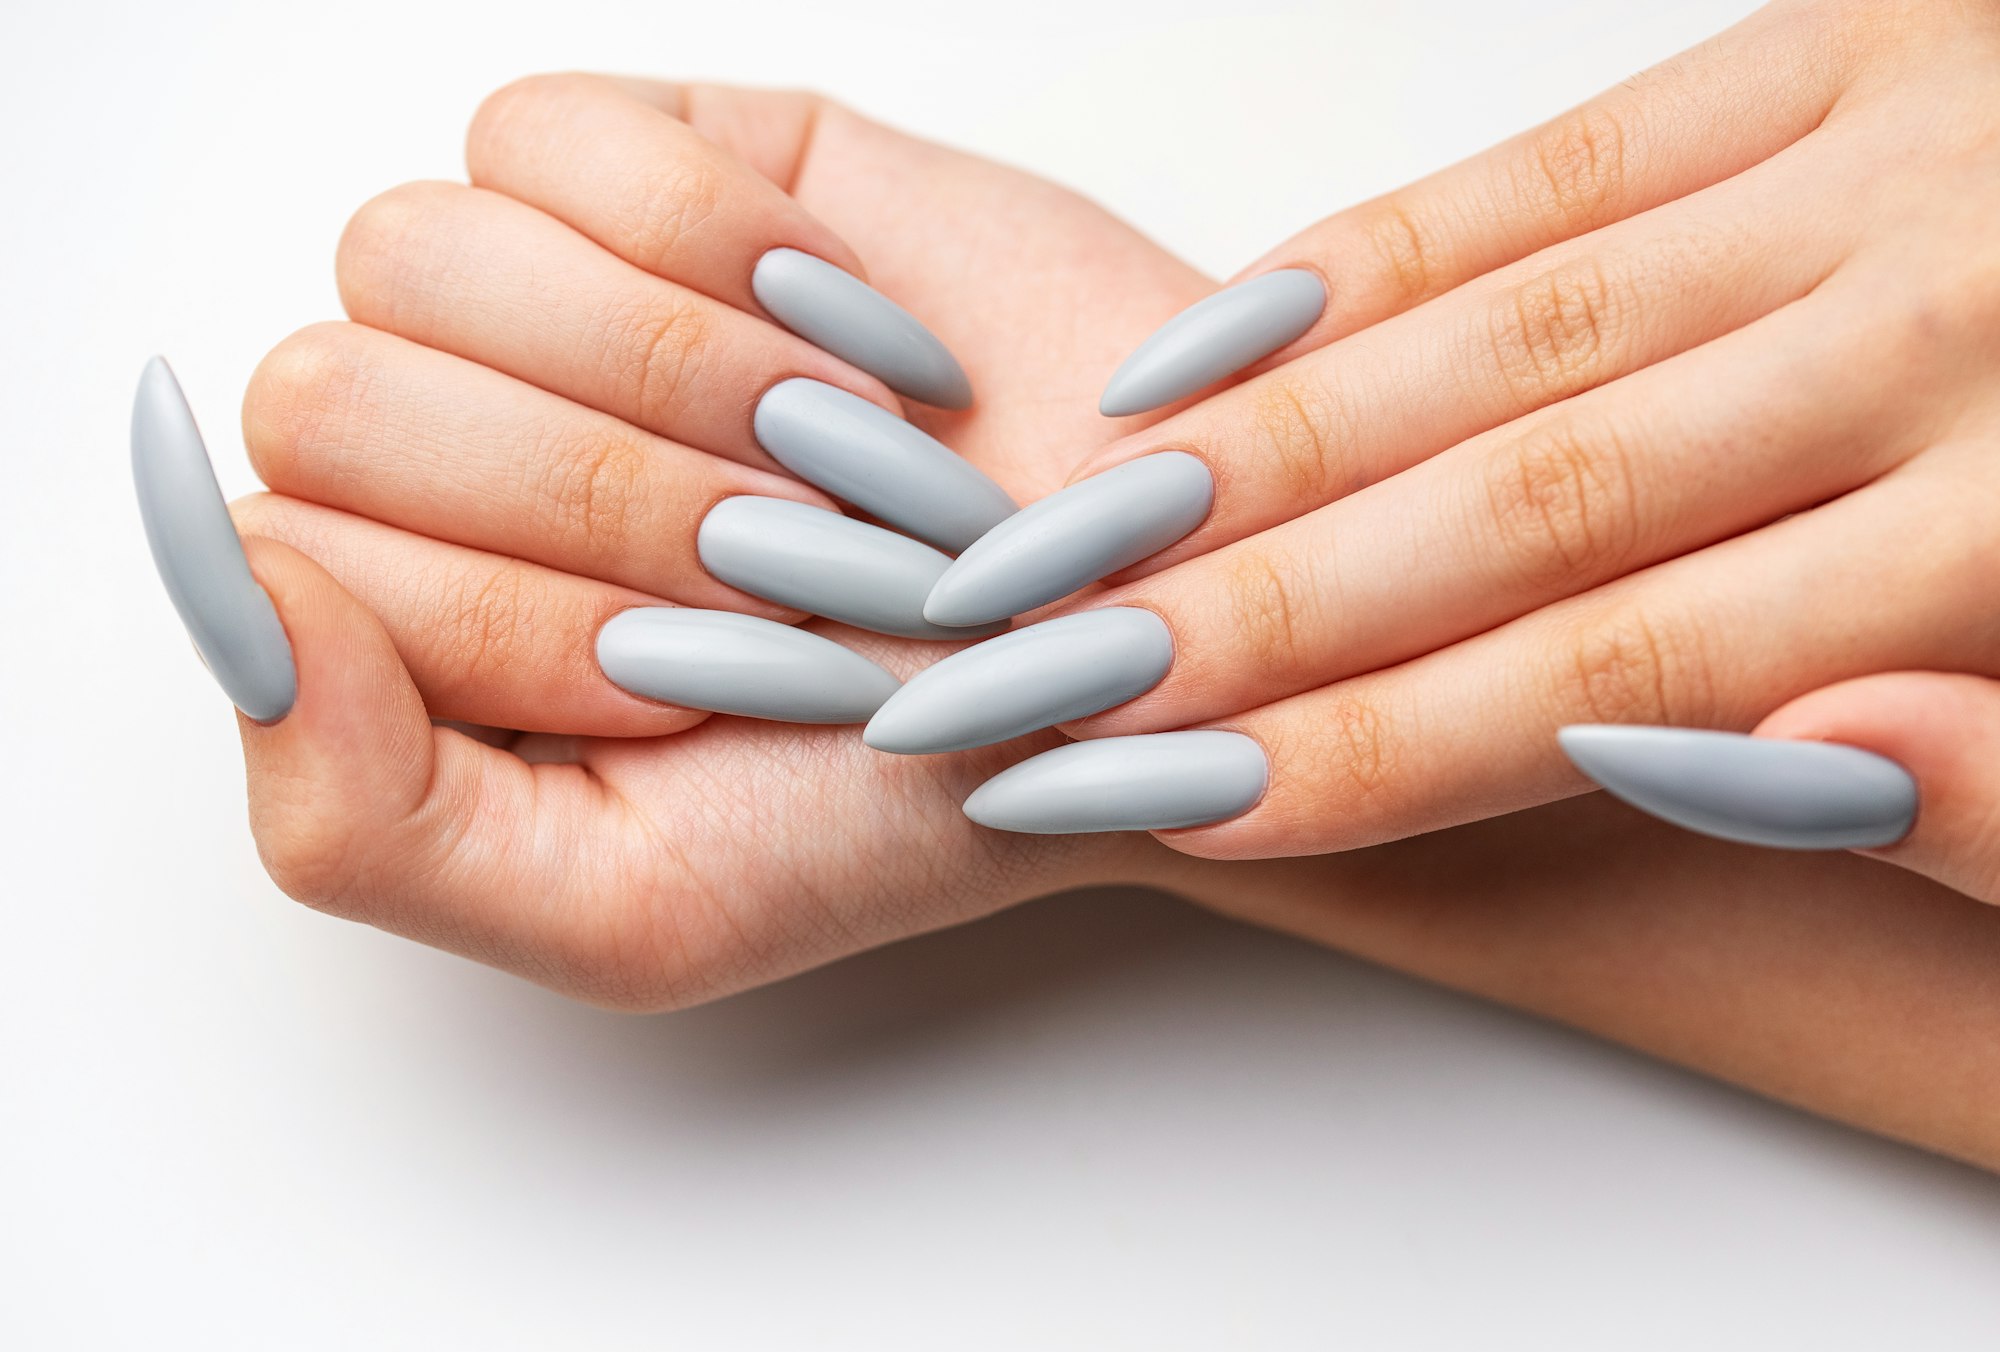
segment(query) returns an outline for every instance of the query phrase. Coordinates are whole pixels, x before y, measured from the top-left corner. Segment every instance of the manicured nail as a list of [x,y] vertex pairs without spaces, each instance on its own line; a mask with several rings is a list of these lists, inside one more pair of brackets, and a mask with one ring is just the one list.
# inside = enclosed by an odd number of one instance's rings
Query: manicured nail
[[848,272],[810,254],[788,248],[776,248],[764,253],[753,270],[752,290],[759,303],[785,327],[819,347],[872,374],[899,393],[938,407],[961,410],[972,403],[972,391],[965,372],[946,347],[909,312]]
[[852,393],[803,377],[783,381],[764,393],[754,414],[754,432],[761,446],[789,470],[826,491],[949,552],[963,549],[1017,509],[1004,490],[958,455],[911,424]]
[[291,646],[271,599],[252,575],[191,411],[169,366],[157,355],[144,368],[134,402],[131,435],[132,466],[142,520],[157,570],[202,660],[237,708],[254,721],[273,724],[290,712],[296,697],[296,674]]
[[950,628],[925,621],[921,610],[932,585],[952,561],[950,557],[906,536],[801,502],[757,496],[737,496],[721,500],[707,513],[698,530],[698,555],[709,573],[732,587],[780,604],[885,634],[932,640],[972,640],[992,635],[994,627]]
[[1113,374],[1100,399],[1100,412],[1108,417],[1142,413],[1179,400],[1287,345],[1310,329],[1325,307],[1326,291],[1317,275],[1301,268],[1270,272],[1211,295],[1175,315],[1145,340]]
[[1226,731],[1198,730],[1092,740],[1061,746],[1018,764],[982,784],[966,801],[963,810],[973,821],[995,829],[1039,835],[1129,830],[1161,830],[1209,824],[1237,816],[1258,802],[1268,782],[1268,760],[1259,744],[1247,736]]
[[1912,776],[1893,760],[1861,749],[1837,744],[1752,737],[1735,733],[1668,727],[1616,725],[1572,725],[1559,730],[1560,745],[1577,767],[1616,797],[1641,810],[1689,830],[1727,840],[1787,849],[1820,850],[1880,847],[1901,839],[1914,824],[1918,792]]
[[1115,606],[1057,618],[991,639],[945,658],[913,676],[871,719],[862,737],[875,750],[903,754],[936,754],[987,745],[1115,707],[1151,689],[1164,677],[1173,659],[1173,643],[1166,625],[1153,611]]
[[646,698],[697,709],[795,723],[840,724],[865,722],[899,685],[896,677],[857,653],[816,634],[768,620],[722,611],[662,607],[629,609],[613,617],[598,633],[595,652],[605,676],[621,688]]
[[1213,497],[1213,478],[1204,463],[1190,454],[1174,451],[1144,456],[1070,485],[1017,512],[968,547],[938,581],[923,610],[927,620],[943,625],[971,625],[1012,616],[1058,599],[1095,580],[1157,552],[1189,533],[1207,516]]

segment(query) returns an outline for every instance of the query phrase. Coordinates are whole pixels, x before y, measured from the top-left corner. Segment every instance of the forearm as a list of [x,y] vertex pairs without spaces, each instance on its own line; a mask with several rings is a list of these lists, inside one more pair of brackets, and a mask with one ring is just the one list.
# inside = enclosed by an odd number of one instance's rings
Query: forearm
[[1346,854],[1242,866],[1165,857],[1155,881],[1232,916],[1297,934],[1412,974],[1547,1016],[1828,1116],[1992,1168],[2000,1168],[2000,912],[1911,874],[1851,855],[1803,855],[1725,845],[1652,823],[1598,794],[1524,813]]

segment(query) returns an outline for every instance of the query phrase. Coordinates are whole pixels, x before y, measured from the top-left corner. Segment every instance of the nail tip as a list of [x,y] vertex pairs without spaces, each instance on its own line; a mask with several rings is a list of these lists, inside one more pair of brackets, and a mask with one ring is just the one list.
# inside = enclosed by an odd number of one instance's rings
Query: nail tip
[[131,427],[131,469],[143,527],[163,586],[211,676],[235,706],[254,722],[267,725],[283,720],[297,703],[297,670],[294,652],[272,598],[251,572],[190,404],[164,355],[155,353],[145,362],[135,391]]

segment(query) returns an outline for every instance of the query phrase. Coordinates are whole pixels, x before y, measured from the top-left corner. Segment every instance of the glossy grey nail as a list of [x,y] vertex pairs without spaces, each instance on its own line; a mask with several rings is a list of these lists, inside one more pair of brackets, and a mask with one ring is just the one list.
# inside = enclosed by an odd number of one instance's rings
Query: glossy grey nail
[[1080,481],[1020,510],[967,548],[936,584],[923,610],[927,619],[943,625],[973,625],[1012,616],[1058,599],[1095,580],[1157,552],[1192,531],[1207,515],[1213,499],[1213,479],[1204,463],[1190,454],[1174,451],[1144,456]]
[[764,393],[754,415],[754,432],[760,445],[789,470],[827,492],[947,551],[962,550],[1015,511],[1015,504],[999,486],[958,455],[906,421],[853,394],[824,383],[801,377],[785,380]]
[[296,674],[291,646],[271,599],[252,575],[188,403],[167,363],[157,355],[145,367],[137,388],[131,426],[132,467],[142,520],[157,570],[200,656],[232,702],[248,717],[262,723],[276,722],[290,712],[296,697]]
[[995,829],[1034,834],[1063,834],[1128,830],[1162,830],[1208,824],[1238,816],[1260,800],[1268,781],[1268,760],[1259,744],[1247,736],[1227,731],[1199,730],[1092,740],[1058,747],[1014,766],[984,783],[966,800],[963,811],[974,821]]
[[897,678],[874,663],[825,637],[769,620],[721,611],[663,607],[630,609],[614,616],[598,633],[595,652],[604,675],[620,688],[647,698],[691,708],[795,723],[838,724],[865,722],[898,686]]
[[863,734],[866,745],[881,751],[903,754],[933,754],[984,746],[1115,707],[1151,689],[1164,677],[1173,659],[1173,641],[1165,623],[1153,612],[1141,608],[1112,607],[1056,618],[988,640],[947,657],[916,674],[874,715]]
[[1300,268],[1269,272],[1209,296],[1171,318],[1135,349],[1108,381],[1099,404],[1105,417],[1142,413],[1179,400],[1287,345],[1308,331],[1325,308],[1325,286],[1314,273]]
[[1616,797],[1641,810],[1689,830],[1727,840],[1787,849],[1820,850],[1879,847],[1901,839],[1914,824],[1918,788],[1909,773],[1893,761],[1862,749],[1837,744],[1750,737],[1737,733],[1655,726],[1573,725],[1559,730],[1560,745],[1577,767]]
[[766,251],[753,270],[752,291],[761,305],[787,329],[880,379],[898,393],[942,408],[963,409],[972,403],[972,390],[963,369],[945,346],[909,312],[850,273],[812,255],[788,247]]
[[921,610],[932,585],[952,561],[948,556],[906,536],[809,505],[789,500],[747,495],[724,499],[709,511],[698,529],[698,554],[709,574],[752,595],[859,627],[894,635],[931,640],[971,640],[991,635],[994,627],[950,628],[925,621]]

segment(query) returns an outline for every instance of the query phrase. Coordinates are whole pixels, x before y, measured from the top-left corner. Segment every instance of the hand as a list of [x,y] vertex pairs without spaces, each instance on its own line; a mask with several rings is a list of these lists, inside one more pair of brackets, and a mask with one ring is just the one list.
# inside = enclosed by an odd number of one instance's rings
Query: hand
[[2000,13],[1990,7],[1908,4],[1781,5],[1537,131],[1305,232],[1252,269],[1307,268],[1325,279],[1329,303],[1316,325],[1242,382],[1097,454],[1078,478],[1163,450],[1189,450],[1213,472],[1214,504],[1202,525],[1088,602],[1142,607],[1163,617],[1175,643],[1172,670],[1146,695],[1068,728],[1087,739],[1213,724],[1249,734],[1270,756],[1269,791],[1235,819],[1164,836],[1177,850],[1218,859],[1343,850],[1550,801],[1586,787],[1555,739],[1568,723],[1633,723],[1747,729],[1795,696],[1854,676],[1906,670],[2000,672],[1993,510],[2000,481],[2000,249],[1988,224],[2000,204]]
[[[764,387],[802,371],[897,409],[881,385],[751,314],[742,288],[759,250],[791,238],[853,267],[850,243],[876,284],[935,327],[968,367],[980,400],[972,412],[915,415],[1023,500],[1059,484],[1095,433],[1088,388],[1119,351],[1208,283],[1091,205],[1042,182],[901,136],[810,97],[560,77],[524,81],[489,100],[471,130],[472,188],[418,184],[366,206],[342,240],[339,281],[354,324],[318,326],[282,344],[252,382],[244,422],[255,463],[277,494],[237,504],[254,573],[275,600],[297,660],[297,706],[274,726],[243,725],[255,834],[279,885],[306,902],[502,966],[585,998],[638,1008],[688,1003],[1058,888],[1135,871],[1145,840],[1048,842],[996,836],[965,821],[957,804],[997,757],[916,760],[868,752],[854,731],[714,719],[638,699],[609,684],[590,658],[592,634],[616,610],[655,598],[770,612],[704,576],[693,552],[695,523],[717,497],[749,491],[823,503],[814,491],[770,472],[749,434],[749,410]],[[907,671],[936,649],[820,624],[850,646]],[[503,750],[429,721],[434,717],[604,737],[525,736]],[[1048,323],[1051,296],[1071,319]]]

